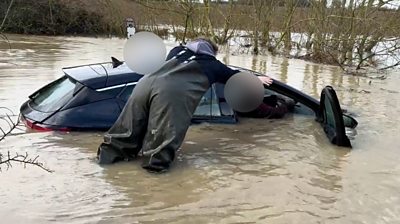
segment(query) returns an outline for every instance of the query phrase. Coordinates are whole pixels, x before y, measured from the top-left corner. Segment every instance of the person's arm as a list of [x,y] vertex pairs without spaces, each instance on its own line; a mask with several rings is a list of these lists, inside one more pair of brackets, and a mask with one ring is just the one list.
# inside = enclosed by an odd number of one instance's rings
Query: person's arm
[[268,105],[269,104],[263,103],[258,107],[258,108],[250,112],[246,113],[242,113],[243,115],[247,117],[260,118],[265,118],[269,119],[278,118],[282,118],[288,111],[287,106],[284,104],[278,104],[276,107]]
[[[216,61],[218,62],[218,67],[219,71],[218,72],[220,75],[218,82],[226,83],[230,77],[239,72],[240,72],[239,70],[235,70],[230,68],[221,62],[220,61]],[[273,79],[266,75],[262,76],[258,76],[258,77],[262,83],[268,86],[272,84],[273,83]]]
[[212,64],[214,64],[213,66],[215,69],[216,70],[212,72],[216,75],[216,80],[217,82],[225,84],[229,79],[231,77],[236,74],[240,72],[240,70],[232,69],[218,60],[217,60]]

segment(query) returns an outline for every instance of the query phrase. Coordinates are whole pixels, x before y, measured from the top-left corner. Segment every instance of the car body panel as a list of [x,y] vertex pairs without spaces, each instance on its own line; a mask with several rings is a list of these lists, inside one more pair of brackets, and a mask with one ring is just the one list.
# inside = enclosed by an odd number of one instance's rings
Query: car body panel
[[48,127],[53,126],[68,128],[70,130],[106,130],[110,128],[116,120],[121,112],[121,110],[116,99],[114,98],[98,101],[59,111],[56,116],[52,116],[42,122],[44,126]]
[[39,111],[34,109],[29,105],[30,101],[26,101],[21,107],[20,111],[21,111],[22,116],[23,116],[32,120],[40,123],[42,122],[49,117],[55,113],[53,112],[45,112]]

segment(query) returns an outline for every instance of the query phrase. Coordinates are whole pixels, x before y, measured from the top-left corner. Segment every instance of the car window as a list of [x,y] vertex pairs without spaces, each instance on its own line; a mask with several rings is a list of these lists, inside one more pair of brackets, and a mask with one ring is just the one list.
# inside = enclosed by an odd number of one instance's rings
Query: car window
[[326,97],[324,101],[325,102],[321,102],[325,105],[324,115],[324,119],[326,123],[332,130],[336,129],[335,118],[333,110],[331,103],[330,103],[328,98]]
[[75,81],[71,80],[68,76],[63,76],[63,77],[55,81],[39,90],[35,95],[31,97],[32,100],[30,104],[33,108],[39,111],[46,112],[52,112],[56,111],[63,106],[73,97],[75,86]]
[[336,94],[335,90],[331,86],[327,86],[321,91],[320,108],[319,116],[322,116],[322,120],[320,120],[321,123],[327,136],[332,143],[339,146],[352,147],[349,138],[347,137],[343,120],[343,116],[339,101]]
[[133,89],[134,89],[135,85],[128,85],[130,86],[126,86],[124,90],[120,93],[119,98],[120,99],[125,102],[127,102],[129,98],[132,93]]
[[201,99],[199,104],[195,111],[194,116],[221,116],[220,108],[219,107],[218,100],[215,93],[212,88],[209,88],[206,93],[205,93]]

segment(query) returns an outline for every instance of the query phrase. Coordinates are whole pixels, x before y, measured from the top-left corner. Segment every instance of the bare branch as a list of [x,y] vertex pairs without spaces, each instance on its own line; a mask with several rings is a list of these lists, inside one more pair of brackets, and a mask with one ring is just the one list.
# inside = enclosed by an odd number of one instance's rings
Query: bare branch
[[[31,158],[27,155],[29,153],[21,154],[16,153],[15,155],[11,156],[9,150],[5,156],[0,151],[0,173],[2,170],[2,166],[6,165],[7,170],[12,167],[12,163],[22,163],[26,168],[26,165],[31,165],[39,167],[44,170],[48,172],[54,172],[48,168],[44,166],[44,164],[38,161],[38,156]],[[4,107],[0,107],[0,109],[3,113],[0,114],[0,120],[4,120],[7,127],[0,127],[0,142],[5,139],[5,137],[11,135],[12,131],[19,128],[20,120],[20,116],[15,115],[9,108]],[[15,120],[11,117],[17,117]]]
[[38,161],[39,156],[32,158],[29,157],[28,153],[23,154],[19,154],[17,153],[13,156],[11,156],[10,152],[7,152],[7,155],[4,157],[0,152],[0,173],[2,170],[2,165],[6,165],[7,169],[7,170],[12,167],[12,163],[19,163],[23,164],[24,168],[26,168],[26,165],[31,165],[36,166],[50,173],[54,172],[54,171],[44,166],[44,164]]

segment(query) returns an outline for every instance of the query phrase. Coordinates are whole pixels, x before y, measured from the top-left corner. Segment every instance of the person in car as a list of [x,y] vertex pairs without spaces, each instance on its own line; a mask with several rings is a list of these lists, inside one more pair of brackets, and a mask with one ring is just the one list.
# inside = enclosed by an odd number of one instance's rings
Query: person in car
[[[104,164],[135,158],[140,152],[144,158],[142,167],[151,172],[159,172],[167,170],[175,158],[176,151],[180,148],[191,121],[192,116],[200,100],[211,84],[216,82],[225,83],[230,77],[239,72],[228,67],[215,58],[218,51],[217,45],[208,39],[199,38],[185,45],[177,46],[170,51],[167,57],[167,61],[158,71],[144,76],[137,84],[118,119],[105,135],[103,143],[99,146],[98,153],[99,163]],[[271,78],[264,76],[259,79],[266,85],[273,83]]]
[[246,113],[236,111],[239,115],[240,116],[246,117],[259,118],[276,119],[284,117],[286,113],[293,111],[296,103],[295,101],[289,98],[285,98],[280,96],[275,95],[271,95],[267,97],[264,97],[263,103],[258,107],[254,110]]

